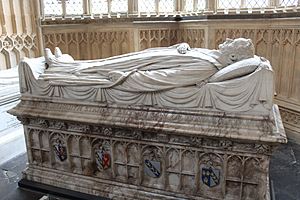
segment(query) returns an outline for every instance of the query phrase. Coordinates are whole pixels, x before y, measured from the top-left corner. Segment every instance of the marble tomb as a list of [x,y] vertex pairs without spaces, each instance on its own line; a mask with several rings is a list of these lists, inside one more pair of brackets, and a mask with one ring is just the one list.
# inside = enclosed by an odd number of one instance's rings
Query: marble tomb
[[19,65],[21,102],[9,112],[17,117],[23,123],[28,156],[28,167],[24,172],[23,179],[90,194],[117,199],[270,199],[269,184],[269,164],[270,156],[275,147],[287,141],[277,105],[273,104],[274,85],[272,65],[264,58],[254,55],[254,48],[250,39],[239,38],[234,40],[228,39],[219,46],[219,50],[192,49],[185,43],[168,47],[149,49],[142,51],[104,59],[84,61],[75,60],[69,55],[63,54],[57,47],[54,56],[49,49],[45,49],[45,57],[23,60]]

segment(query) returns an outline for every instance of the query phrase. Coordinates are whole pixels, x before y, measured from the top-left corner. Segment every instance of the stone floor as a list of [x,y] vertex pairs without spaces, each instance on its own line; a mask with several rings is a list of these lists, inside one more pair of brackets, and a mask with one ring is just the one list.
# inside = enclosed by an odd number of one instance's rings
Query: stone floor
[[270,165],[270,179],[272,187],[271,187],[275,194],[273,200],[300,200],[300,145],[298,140],[296,144],[296,142],[290,139],[288,143],[279,147],[276,152],[272,155]]

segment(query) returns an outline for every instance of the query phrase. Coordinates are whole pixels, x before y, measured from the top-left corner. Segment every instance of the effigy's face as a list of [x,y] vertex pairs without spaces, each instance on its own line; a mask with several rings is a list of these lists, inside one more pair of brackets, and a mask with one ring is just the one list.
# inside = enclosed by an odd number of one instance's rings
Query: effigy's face
[[227,38],[225,42],[219,45],[219,50],[222,51],[227,50],[225,49],[230,49],[231,47],[231,43],[232,45],[233,41],[234,40],[230,39]]
[[254,48],[251,40],[249,39],[241,38],[233,39],[229,39],[227,38],[225,42],[219,45],[219,50],[222,55],[227,60],[227,64],[232,64],[230,63],[236,62],[243,59],[253,57],[254,53]]
[[233,39],[229,39],[227,38],[225,42],[219,45],[219,50],[222,51],[232,52],[235,51],[240,48],[243,47],[246,49],[247,48],[251,48],[252,41],[249,39],[241,38]]

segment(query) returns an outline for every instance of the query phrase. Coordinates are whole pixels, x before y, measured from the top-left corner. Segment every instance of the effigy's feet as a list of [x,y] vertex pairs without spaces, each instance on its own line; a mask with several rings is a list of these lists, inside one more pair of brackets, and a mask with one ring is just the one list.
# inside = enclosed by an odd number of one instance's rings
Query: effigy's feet
[[54,56],[49,48],[45,48],[44,51],[44,55],[46,63],[49,65],[51,64],[51,60]]
[[58,58],[62,56],[63,55],[59,47],[55,47],[55,52],[54,53],[56,58]]

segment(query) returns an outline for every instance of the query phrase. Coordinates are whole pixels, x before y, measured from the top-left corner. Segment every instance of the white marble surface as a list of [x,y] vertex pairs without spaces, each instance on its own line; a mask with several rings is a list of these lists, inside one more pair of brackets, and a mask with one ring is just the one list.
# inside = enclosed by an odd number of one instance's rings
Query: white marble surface
[[[24,178],[30,180],[87,193],[118,199],[126,198],[133,199],[227,199],[234,200],[239,198],[253,200],[270,198],[268,174],[270,155],[275,147],[287,141],[277,105],[273,105],[273,72],[268,60],[257,57],[259,63],[254,72],[244,76],[219,82],[208,82],[185,87],[180,87],[152,93],[136,90],[132,84],[126,85],[126,80],[139,80],[133,76],[140,71],[132,71],[121,84],[110,88],[104,88],[96,84],[80,85],[78,81],[60,81],[56,85],[57,76],[52,80],[45,81],[45,58],[28,59],[20,63],[21,89],[22,95],[20,103],[8,112],[18,117],[24,126],[25,138],[28,151],[29,167],[24,173]],[[102,67],[97,66],[78,70],[94,73]],[[227,57],[237,62],[226,67],[245,61],[228,53]],[[52,68],[59,71],[60,62],[57,58]],[[77,69],[76,62],[70,62],[68,67]],[[185,56],[189,53],[189,49],[180,49]],[[184,102],[192,100],[188,96],[196,97],[191,104]],[[224,45],[232,45],[232,40],[228,40]],[[68,74],[62,67],[63,75]],[[56,57],[62,56],[58,50]],[[87,64],[96,64],[93,60]],[[241,66],[247,68],[249,63]],[[127,55],[119,57],[127,59]]]
[[[57,54],[58,58],[53,55],[46,58],[26,59],[20,63],[21,91],[23,96],[34,96],[47,97],[51,99],[61,99],[135,106],[148,106],[162,108],[190,109],[195,110],[207,109],[230,112],[254,112],[258,115],[269,115],[273,104],[273,71],[269,62],[263,58],[253,57],[253,45],[250,40],[241,39],[227,41],[220,46],[220,50],[192,49],[183,54],[177,52],[177,46],[149,49],[140,52],[132,53],[100,60],[80,61],[65,61],[64,56],[69,56]],[[219,76],[231,77],[231,79],[216,82],[208,78],[217,72],[221,72],[223,68],[231,69],[236,73],[219,73]],[[251,67],[249,64],[248,59],[255,59]],[[46,70],[45,60],[49,66]],[[244,69],[253,69],[249,72]]]
[[[26,142],[28,151],[29,167],[24,173],[24,178],[30,180],[87,193],[118,199],[126,198],[131,199],[227,199],[236,200],[243,190],[242,197],[250,200],[263,199],[269,200],[268,172],[270,155],[275,147],[282,143],[286,143],[286,137],[277,106],[273,106],[272,115],[266,116],[249,115],[238,113],[229,113],[209,111],[196,111],[161,109],[145,107],[111,106],[69,102],[46,102],[39,98],[23,99],[19,105],[9,111],[13,114],[17,115],[24,125]],[[202,175],[205,170],[210,170],[211,166],[216,174],[214,185],[206,184]],[[157,168],[156,176],[149,174],[148,165],[144,164],[149,162]],[[105,167],[102,161],[104,153],[108,161]]]

